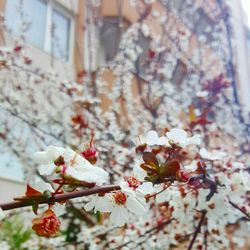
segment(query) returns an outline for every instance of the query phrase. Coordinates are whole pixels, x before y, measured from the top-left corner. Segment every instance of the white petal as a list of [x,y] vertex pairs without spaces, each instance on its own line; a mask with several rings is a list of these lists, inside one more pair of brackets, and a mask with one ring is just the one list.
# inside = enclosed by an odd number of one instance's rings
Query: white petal
[[96,211],[105,212],[111,212],[113,209],[113,205],[110,199],[108,198],[110,197],[105,197],[106,196],[102,197],[98,197],[97,201],[96,202],[95,209]]
[[194,136],[187,139],[188,143],[188,144],[192,144],[199,145],[201,143],[201,139],[199,135],[194,135]]
[[92,166],[91,172],[97,176],[99,178],[96,181],[97,184],[100,185],[104,183],[108,182],[109,178],[109,174],[103,169],[98,167]]
[[127,181],[123,181],[123,180],[119,182],[119,186],[120,186],[122,191],[129,192],[131,192],[132,188],[130,187],[129,186]]
[[170,147],[171,146],[168,141],[167,137],[163,136],[161,138],[160,136],[157,142],[157,145]]
[[98,196],[97,195],[90,198],[92,199],[87,203],[84,205],[84,209],[87,211],[89,211],[93,209],[95,207],[97,199],[98,199]]
[[144,181],[144,179],[147,175],[146,171],[141,168],[140,166],[141,162],[137,160],[136,159],[135,164],[133,168],[133,173],[136,178],[138,178],[138,180],[143,181]]
[[173,141],[175,143],[181,143],[181,142],[186,140],[187,136],[186,130],[185,132],[183,129],[174,128],[172,129],[168,132],[166,133],[166,137],[167,136],[169,140]]
[[156,145],[159,137],[158,136],[157,132],[153,130],[150,130],[147,135],[146,139],[146,143],[150,146]]
[[51,175],[54,171],[56,167],[56,166],[52,163],[47,165],[42,165],[38,167],[38,170],[41,175]]
[[139,202],[136,199],[129,196],[127,199],[126,204],[126,206],[129,210],[130,211],[138,215],[141,215],[146,213],[147,211],[145,207]]
[[49,146],[46,151],[47,151],[49,159],[52,160],[54,160],[59,157],[59,156],[64,154],[65,150],[64,148],[55,146]]
[[77,155],[75,159],[74,164],[72,164],[73,167],[87,169],[92,169],[94,166],[87,160],[83,157],[78,154]]
[[68,167],[65,172],[65,176],[71,177],[76,180],[90,182],[95,182],[96,180],[96,176],[92,174],[90,173],[92,172],[87,171],[85,172],[79,171],[71,167]]
[[36,181],[31,181],[29,182],[30,186],[39,191],[43,193],[45,191],[55,192],[54,191],[54,190],[52,186],[51,185],[51,184],[44,182],[40,180],[34,180]]
[[76,152],[69,148],[67,148],[64,153],[64,158],[65,162],[69,165],[71,165],[71,164],[73,160],[76,161],[76,158],[78,154]]
[[150,182],[145,182],[141,184],[136,190],[140,192],[141,193],[146,195],[147,194],[151,194],[155,192],[154,187],[153,189],[153,184]]
[[223,159],[226,155],[226,153],[221,151],[217,151],[215,150],[211,152],[207,151],[205,148],[200,149],[200,152],[199,152],[202,158],[210,160],[219,160]]
[[43,164],[47,164],[49,161],[48,157],[48,153],[46,152],[36,152],[34,155],[34,161],[37,163]]
[[117,226],[119,227],[124,225],[128,220],[129,215],[127,209],[123,206],[116,206],[111,213],[110,217],[110,221],[115,225],[113,226]]

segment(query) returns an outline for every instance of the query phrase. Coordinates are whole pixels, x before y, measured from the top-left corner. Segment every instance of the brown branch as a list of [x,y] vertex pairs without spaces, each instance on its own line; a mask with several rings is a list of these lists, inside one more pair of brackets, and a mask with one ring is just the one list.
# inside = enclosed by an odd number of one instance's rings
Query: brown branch
[[206,215],[207,211],[203,210],[202,213],[202,215],[199,222],[198,226],[196,228],[192,238],[190,242],[187,250],[191,250],[195,241],[197,237],[200,232],[201,226],[203,225]]
[[[60,194],[58,194],[53,197],[47,198],[43,198],[39,204],[50,204],[56,202],[60,202],[76,198],[90,195],[94,194],[105,193],[117,190],[121,190],[119,185],[108,185],[106,186],[99,187],[89,188],[91,189],[77,191]],[[13,201],[15,202],[3,203],[5,204],[0,204],[0,208],[2,208],[2,210],[9,210],[28,206],[32,206],[32,201]]]
[[245,219],[249,221],[250,221],[250,215],[245,211],[241,208],[231,201],[229,199],[229,204],[233,206],[234,208],[238,210],[243,214],[245,215]]

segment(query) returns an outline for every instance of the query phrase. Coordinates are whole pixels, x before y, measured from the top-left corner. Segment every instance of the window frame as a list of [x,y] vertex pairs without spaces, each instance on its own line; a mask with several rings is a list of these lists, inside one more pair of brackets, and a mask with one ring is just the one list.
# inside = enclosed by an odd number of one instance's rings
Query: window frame
[[53,57],[57,60],[63,61],[63,62],[71,64],[73,63],[74,45],[73,47],[74,29],[74,18],[64,6],[53,0],[46,0],[47,4],[47,14],[46,27],[45,38],[44,51],[52,55],[52,46],[51,48],[52,42],[51,30],[52,26],[53,10],[57,11],[60,14],[66,18],[69,19],[69,31],[68,44],[69,42],[68,51],[68,56],[67,60],[62,59],[64,58],[59,58],[53,55]]
[[[44,0],[46,7],[47,11],[46,12],[44,37],[43,46],[40,47],[36,45],[27,39],[24,41],[26,42],[31,46],[44,52],[50,54],[48,55],[52,55],[52,50],[51,44],[52,46],[52,41],[51,30],[52,26],[53,10],[57,11],[61,15],[69,20],[69,28],[68,35],[69,33],[68,42],[68,58],[66,59],[58,57],[53,55],[53,58],[67,64],[73,64],[74,54],[74,38],[75,34],[74,25],[75,27],[74,18],[74,13],[69,10],[61,4],[55,0]],[[20,37],[19,35],[14,32],[10,32],[9,34],[13,37]],[[7,11],[7,8],[5,8],[5,11]],[[5,0],[8,1],[12,1],[10,0]],[[6,5],[7,7],[7,3],[6,1]]]

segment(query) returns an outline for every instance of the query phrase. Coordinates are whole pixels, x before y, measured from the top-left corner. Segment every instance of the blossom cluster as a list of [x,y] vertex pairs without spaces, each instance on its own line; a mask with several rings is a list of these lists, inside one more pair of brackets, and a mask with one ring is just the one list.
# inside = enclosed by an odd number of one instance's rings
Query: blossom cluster
[[[91,72],[87,72],[81,84],[61,79],[54,71],[44,72],[33,67],[29,51],[24,44],[19,42],[12,48],[0,48],[1,74],[0,81],[1,119],[0,136],[4,143],[3,151],[10,151],[22,163],[29,179],[39,172],[39,181],[29,182],[25,196],[16,198],[22,202],[31,202],[35,213],[39,212],[38,217],[33,220],[33,228],[38,235],[58,237],[46,243],[62,241],[62,237],[58,236],[68,222],[69,236],[76,237],[85,248],[98,249],[113,249],[125,244],[124,249],[135,249],[141,245],[146,249],[166,249],[187,241],[194,236],[200,221],[202,225],[195,239],[195,248],[200,249],[228,249],[231,244],[227,235],[228,225],[235,225],[233,241],[237,249],[247,237],[243,232],[249,232],[249,142],[249,136],[246,132],[245,124],[239,121],[240,109],[233,101],[233,90],[226,70],[230,53],[224,42],[226,28],[220,19],[213,28],[214,32],[209,32],[209,27],[198,36],[199,48],[193,47],[192,33],[188,28],[193,26],[190,16],[201,8],[198,4],[212,6],[208,3],[193,4],[190,0],[184,1],[182,8],[175,8],[179,1],[159,1],[166,7],[160,12],[153,7],[160,3],[156,1],[145,1],[146,8],[141,1],[130,1],[134,9],[142,13],[142,17],[123,32],[117,54],[113,60],[107,63],[96,72],[95,92],[98,96],[92,96],[91,91],[85,87],[92,85]],[[64,210],[70,206],[69,202],[49,202],[49,207],[43,212],[41,203],[46,199],[53,199],[59,195],[98,187],[103,188],[108,183],[117,184],[119,189],[106,192],[99,191],[95,194],[72,203],[87,219],[83,222]],[[98,24],[93,35],[92,25],[86,26],[86,32],[94,36],[89,49],[95,54],[101,29],[97,17],[92,17]],[[112,104],[105,113],[98,105],[102,100],[97,94],[103,94]],[[175,75],[182,63],[186,64],[185,77],[181,83]],[[92,1],[87,12],[96,14],[96,8],[100,7],[101,1]],[[164,36],[155,35],[150,23],[152,21],[157,24]],[[104,76],[111,69],[114,79],[111,87]],[[213,8],[212,18],[224,17],[218,7]],[[207,54],[206,36],[213,40],[208,45],[212,52]],[[41,151],[48,145],[56,145],[37,153],[32,157],[33,150]],[[58,218],[64,212],[64,218],[61,223]],[[87,229],[85,222],[95,226]],[[0,219],[5,216],[0,208]],[[91,137],[86,147],[82,145]],[[85,215],[88,210],[92,220]],[[131,138],[136,146],[133,151]],[[95,146],[93,139],[93,131],[95,131]],[[187,25],[180,25],[180,19]],[[138,91],[134,95],[135,86]]]
[[[190,136],[188,132],[179,128],[174,128],[159,137],[157,132],[153,130],[149,131],[146,135],[136,138],[135,153],[137,160],[131,175],[123,175],[117,183],[118,189],[107,192],[103,191],[100,185],[109,183],[108,173],[98,166],[98,155],[92,142],[92,151],[88,148],[79,153],[72,150],[54,146],[48,147],[45,151],[37,152],[35,156],[41,176],[49,177],[49,181],[57,185],[56,190],[47,182],[28,183],[25,196],[16,199],[22,201],[31,201],[38,206],[32,209],[36,214],[40,202],[45,198],[54,197],[65,192],[73,193],[81,189],[90,189],[96,186],[100,188],[98,192],[90,197],[83,206],[86,211],[92,211],[96,214],[101,213],[104,219],[103,224],[115,227],[121,227],[126,225],[127,230],[132,226],[133,230],[143,223],[148,226],[150,220],[159,229],[165,225],[171,224],[172,232],[168,237],[169,243],[175,245],[187,234],[191,234],[194,229],[193,221],[200,218],[204,224],[206,236],[210,243],[210,247],[221,248],[230,244],[225,231],[227,226],[245,218],[249,220],[249,206],[247,202],[247,192],[250,188],[249,181],[249,174],[241,162],[228,162],[226,153],[222,151],[207,151],[204,147],[199,148],[201,141],[199,135]],[[59,235],[61,223],[58,217],[63,211],[65,204],[58,205],[52,202],[47,210],[32,221],[32,228],[39,236],[52,237]],[[197,247],[202,243],[202,237],[195,238]],[[91,162],[94,154],[96,156],[95,167]],[[93,155],[88,155],[91,151]],[[138,225],[134,222],[138,220]]]

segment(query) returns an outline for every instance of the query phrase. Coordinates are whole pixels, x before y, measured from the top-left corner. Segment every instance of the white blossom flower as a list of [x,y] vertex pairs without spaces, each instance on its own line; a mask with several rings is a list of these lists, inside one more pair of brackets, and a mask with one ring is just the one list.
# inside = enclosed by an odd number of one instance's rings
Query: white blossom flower
[[147,211],[146,204],[143,204],[141,200],[136,197],[135,194],[126,191],[121,189],[121,190],[106,194],[102,197],[97,195],[93,197],[94,198],[83,207],[88,211],[94,209],[95,211],[106,212],[110,213],[110,218],[109,216],[110,221],[113,225],[118,227],[122,226],[126,223],[128,222],[130,213],[137,215],[142,215],[146,213]]
[[144,181],[145,177],[147,176],[147,172],[140,167],[141,161],[137,160],[136,159],[134,164],[133,171],[133,176],[134,176],[140,180],[140,181]]
[[201,142],[200,136],[199,135],[195,135],[191,137],[188,137],[187,132],[182,129],[176,128],[174,128],[167,132],[166,135],[169,141],[169,143],[175,144],[181,147],[185,147],[192,144],[199,145]]
[[45,182],[41,180],[35,179],[37,180],[33,180],[29,181],[29,185],[36,190],[42,193],[46,191],[53,192],[54,192],[54,190],[52,186],[48,183]]
[[[45,175],[49,175],[53,173],[58,172],[58,168],[62,175],[67,178],[68,177],[81,181],[92,182],[96,183],[98,186],[108,181],[108,173],[104,170],[93,165],[83,157],[74,151],[68,148],[67,149],[51,146],[44,152],[38,152],[35,157],[38,162],[42,163],[39,169],[40,174]],[[59,166],[55,161],[59,159],[59,157],[63,157],[60,160]]]
[[159,137],[156,131],[152,130],[150,130],[147,134],[145,142],[150,146],[158,145],[163,146],[163,145],[168,146],[170,147],[170,143],[169,145],[168,140],[165,136]]
[[202,158],[209,160],[213,160],[211,161],[218,160],[222,160],[226,155],[226,153],[221,151],[215,150],[214,150],[211,152],[207,151],[205,148],[201,148],[199,152]]
[[54,163],[54,162],[59,156],[64,154],[65,150],[64,148],[55,146],[50,146],[45,150],[47,151],[36,152],[34,156],[34,158],[35,162],[41,164],[38,169],[40,174],[43,175],[51,175],[54,171],[56,167],[56,166]]
[[68,176],[80,181],[94,182],[98,185],[100,185],[108,181],[108,173],[104,170],[98,167],[93,166],[92,164],[83,157],[72,150],[68,148],[65,152],[64,157],[66,168],[64,175]]
[[237,172],[233,173],[230,177],[231,183],[231,185],[234,191],[243,192],[243,193],[248,191],[249,189],[250,191],[250,184],[249,180],[250,174],[249,176],[248,172],[240,171],[241,172]]
[[128,176],[124,178],[125,180],[126,181],[121,181],[119,184],[122,190],[127,191],[125,192],[135,193],[136,196],[143,197],[147,194],[151,194],[154,193],[155,190],[154,190],[152,182],[144,182],[138,181],[140,180],[133,176]]

